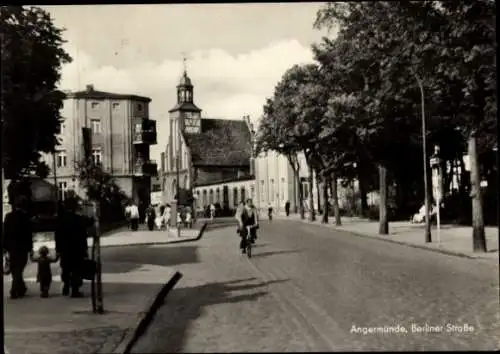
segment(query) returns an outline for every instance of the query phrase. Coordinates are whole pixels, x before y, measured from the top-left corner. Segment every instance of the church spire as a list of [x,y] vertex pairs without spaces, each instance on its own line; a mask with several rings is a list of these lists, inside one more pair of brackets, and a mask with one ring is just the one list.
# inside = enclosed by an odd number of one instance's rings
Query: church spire
[[187,103],[193,103],[193,86],[191,80],[187,74],[187,61],[189,58],[183,52],[183,66],[184,70],[178,86],[177,87],[178,104]]

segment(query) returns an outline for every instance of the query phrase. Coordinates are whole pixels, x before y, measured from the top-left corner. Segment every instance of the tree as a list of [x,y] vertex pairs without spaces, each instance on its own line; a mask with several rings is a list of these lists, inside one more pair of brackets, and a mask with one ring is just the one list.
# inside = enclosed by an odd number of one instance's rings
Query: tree
[[79,179],[81,186],[85,188],[87,196],[90,200],[94,200],[99,203],[101,213],[100,217],[103,222],[115,221],[119,221],[123,219],[122,206],[128,198],[118,185],[112,176],[103,170],[101,165],[93,162],[92,159],[87,160],[83,159],[82,161],[77,161],[75,164],[79,174]]
[[11,6],[1,6],[0,11],[0,22],[2,65],[1,105],[2,123],[2,159],[6,178],[16,178],[33,170],[42,177],[46,177],[48,168],[40,159],[40,152],[53,152],[58,143],[56,136],[60,131],[60,109],[63,103],[64,94],[56,88],[61,76],[60,72],[62,65],[71,61],[70,56],[63,49],[62,29],[55,27],[49,13],[37,7]]
[[473,250],[487,252],[480,183],[481,177],[478,163],[479,149],[483,151],[497,146],[496,138],[492,138],[491,132],[497,129],[496,110],[496,50],[495,45],[496,33],[495,29],[496,11],[496,6],[494,2],[486,0],[480,0],[472,3],[455,3],[441,2],[440,12],[447,18],[443,42],[450,50],[446,52],[448,61],[456,64],[453,68],[441,66],[440,70],[449,80],[456,79],[460,82],[463,94],[458,104],[460,111],[458,115],[462,120],[462,131],[468,141],[468,153],[470,158],[473,238]]

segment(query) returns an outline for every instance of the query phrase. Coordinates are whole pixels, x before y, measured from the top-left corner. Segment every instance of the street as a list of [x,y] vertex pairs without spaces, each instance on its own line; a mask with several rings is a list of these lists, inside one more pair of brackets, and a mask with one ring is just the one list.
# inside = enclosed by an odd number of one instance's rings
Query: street
[[238,238],[233,227],[209,231],[199,242],[185,245],[116,248],[104,250],[103,258],[117,262],[147,263],[173,266],[185,275],[167,297],[146,333],[135,345],[132,352],[213,352],[395,350],[471,350],[498,349],[500,329],[498,311],[498,262],[466,259],[364,238],[296,222],[274,221],[270,225],[264,220],[252,260],[238,252]]

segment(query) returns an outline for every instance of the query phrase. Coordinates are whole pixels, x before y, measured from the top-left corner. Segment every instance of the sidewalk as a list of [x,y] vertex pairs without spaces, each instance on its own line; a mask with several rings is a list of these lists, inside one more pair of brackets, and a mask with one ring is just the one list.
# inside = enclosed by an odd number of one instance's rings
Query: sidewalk
[[464,226],[445,225],[441,225],[440,238],[440,244],[438,244],[437,231],[435,225],[431,231],[432,243],[426,243],[424,234],[425,224],[412,224],[408,222],[401,221],[389,223],[389,235],[378,235],[379,223],[376,221],[372,221],[367,219],[342,217],[342,226],[337,226],[333,224],[334,218],[329,216],[329,224],[321,224],[321,215],[317,215],[316,221],[312,222],[308,220],[301,220],[299,214],[292,214],[288,217],[279,214],[276,218],[280,219],[313,224],[366,237],[376,238],[380,240],[407,245],[413,247],[426,249],[437,252],[469,258],[493,260],[498,260],[499,252],[498,228],[490,227],[485,227],[487,247],[488,253],[475,253],[472,249],[472,228]]
[[37,353],[111,353],[130,339],[139,322],[149,310],[153,301],[175,274],[175,270],[170,267],[147,265],[143,265],[129,272],[123,273],[103,273],[103,302],[105,313],[101,315],[92,313],[89,282],[85,282],[83,289],[86,297],[79,299],[64,297],[60,295],[61,286],[58,277],[54,277],[50,298],[44,299],[38,297],[38,285],[33,277],[27,277],[28,296],[22,299],[12,300],[7,297],[10,286],[10,277],[4,277],[5,331],[5,346],[10,354]]
[[[114,233],[111,235],[100,238],[101,247],[124,246],[129,245],[146,245],[185,242],[192,241],[198,239],[200,232],[198,229],[181,229],[180,237],[177,236],[177,229],[172,228],[167,232],[166,230],[160,231],[150,231],[144,228],[142,228],[136,231],[131,231],[127,229]],[[52,240],[41,240],[41,239],[34,242],[34,249],[36,249],[43,245],[47,246],[50,250],[54,250],[55,246],[55,242]],[[89,248],[92,243],[92,239],[88,239]]]

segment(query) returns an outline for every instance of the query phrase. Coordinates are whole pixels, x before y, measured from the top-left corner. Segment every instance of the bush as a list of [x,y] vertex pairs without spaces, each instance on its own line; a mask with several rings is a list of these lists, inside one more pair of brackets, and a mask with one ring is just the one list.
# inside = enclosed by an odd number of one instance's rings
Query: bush
[[[376,205],[372,206],[369,206],[367,211],[367,215],[368,219],[376,221],[379,221],[379,207]],[[396,215],[396,209],[393,207],[388,207],[387,214],[388,212],[388,221],[395,221],[397,220]]]

